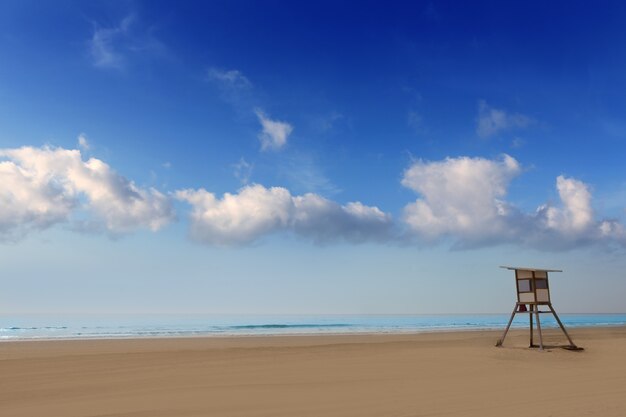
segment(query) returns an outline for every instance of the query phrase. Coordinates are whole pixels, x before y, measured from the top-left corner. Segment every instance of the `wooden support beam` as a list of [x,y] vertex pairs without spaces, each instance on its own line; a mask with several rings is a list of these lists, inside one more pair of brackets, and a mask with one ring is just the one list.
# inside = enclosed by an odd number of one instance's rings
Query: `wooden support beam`
[[543,350],[543,342],[542,333],[539,315],[538,312],[538,306],[536,305],[534,305],[535,310],[536,314],[537,326],[539,337],[539,341],[540,345],[539,346],[540,350]]
[[530,331],[530,343],[529,347],[531,348],[534,347],[533,338],[533,315],[531,314],[529,315]]
[[518,308],[518,304],[517,303],[514,307],[514,308],[508,323],[502,336],[498,341],[496,344],[496,348],[497,347],[503,346],[502,345],[511,325]]
[[570,347],[574,348],[578,348],[574,343],[569,335],[566,330],[564,326],[560,320],[556,312],[553,308],[551,304],[548,305],[550,309],[561,329],[567,338],[570,344]]

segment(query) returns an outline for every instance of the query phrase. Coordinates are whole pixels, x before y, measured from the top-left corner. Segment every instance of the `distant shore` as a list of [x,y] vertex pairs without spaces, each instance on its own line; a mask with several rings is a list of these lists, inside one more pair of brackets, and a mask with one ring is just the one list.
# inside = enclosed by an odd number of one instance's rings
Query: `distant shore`
[[199,416],[428,416],[435,415],[468,416],[556,416],[589,415],[607,417],[626,415],[626,326],[569,329],[574,341],[586,350],[574,353],[553,346],[566,343],[563,335],[554,329],[545,330],[546,351],[528,349],[528,330],[512,330],[503,348],[493,347],[502,331],[453,331],[412,334],[375,334],[227,337],[155,338],[37,341],[16,341],[0,343],[0,414],[15,417],[42,415],[47,417],[122,416],[132,417]]

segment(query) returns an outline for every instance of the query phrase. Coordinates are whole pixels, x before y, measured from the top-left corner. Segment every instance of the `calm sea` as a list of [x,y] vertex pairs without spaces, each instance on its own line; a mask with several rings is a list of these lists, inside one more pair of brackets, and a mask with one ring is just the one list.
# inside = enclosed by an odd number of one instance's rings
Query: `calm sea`
[[[216,336],[306,334],[371,333],[408,333],[459,330],[502,329],[506,324],[509,316],[505,314],[457,314],[451,315],[61,315],[0,315],[0,340],[122,338],[155,337]],[[626,314],[560,314],[562,320],[567,327],[626,326]],[[527,315],[519,315],[514,322],[513,327],[526,327],[528,323]],[[541,317],[543,327],[556,327],[553,317],[546,314]]]

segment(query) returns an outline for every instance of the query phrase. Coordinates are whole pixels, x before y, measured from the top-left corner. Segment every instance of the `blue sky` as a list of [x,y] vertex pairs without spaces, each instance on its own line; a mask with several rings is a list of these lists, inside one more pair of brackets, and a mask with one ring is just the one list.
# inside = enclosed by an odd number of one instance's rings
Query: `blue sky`
[[566,273],[555,277],[553,301],[567,311],[623,311],[626,228],[626,174],[623,162],[626,136],[626,7],[620,2],[505,2],[260,2],[70,2],[7,1],[0,4],[0,257],[3,267],[0,312],[41,312],[387,313],[506,312],[514,300],[511,278],[496,266],[506,264],[564,268]]

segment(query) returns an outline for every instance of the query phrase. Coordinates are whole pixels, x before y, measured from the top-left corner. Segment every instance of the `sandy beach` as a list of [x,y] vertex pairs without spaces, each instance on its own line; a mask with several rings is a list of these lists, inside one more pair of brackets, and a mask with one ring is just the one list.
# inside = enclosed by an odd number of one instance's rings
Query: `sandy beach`
[[[397,335],[293,336],[222,338],[37,341],[0,343],[0,415],[9,417],[49,417],[122,416],[135,417],[182,416],[399,416],[406,417],[429,416],[626,416],[626,328],[570,329],[575,342],[586,349],[581,353],[552,348],[542,351],[527,349],[527,332],[517,330],[510,333],[503,348],[493,347],[501,332],[484,331]],[[548,346],[563,341],[563,336],[550,329],[546,337]]]

